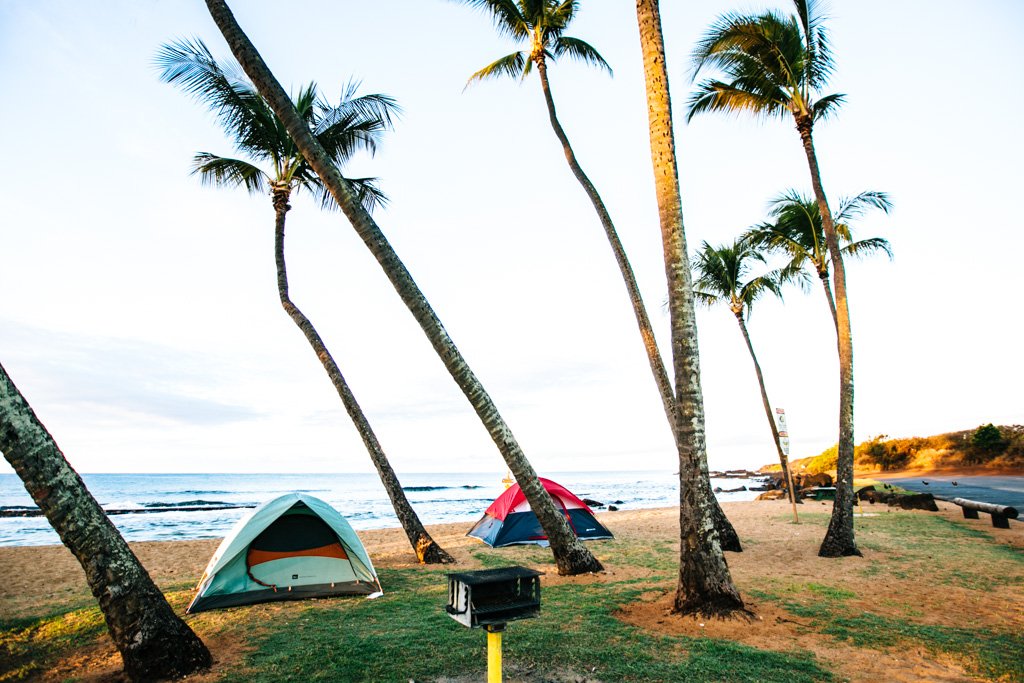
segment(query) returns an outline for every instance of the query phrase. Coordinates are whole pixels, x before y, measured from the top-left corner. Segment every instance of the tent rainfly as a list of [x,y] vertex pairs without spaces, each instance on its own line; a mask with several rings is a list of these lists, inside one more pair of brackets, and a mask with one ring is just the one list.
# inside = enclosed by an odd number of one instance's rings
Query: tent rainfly
[[[519,544],[529,544],[548,545],[547,537],[518,484],[514,484],[494,500],[482,517],[467,534],[477,538],[493,547],[498,547]],[[538,479],[552,498],[556,508],[564,513],[572,530],[582,540],[610,539],[614,536],[596,519],[587,505],[565,487],[545,478]]]
[[212,557],[199,584],[198,592],[185,612],[190,613],[260,602],[353,594],[378,595],[381,588],[371,561],[358,537],[345,518],[326,502],[307,494],[289,493],[267,502],[255,509],[249,517],[241,519],[224,539]]

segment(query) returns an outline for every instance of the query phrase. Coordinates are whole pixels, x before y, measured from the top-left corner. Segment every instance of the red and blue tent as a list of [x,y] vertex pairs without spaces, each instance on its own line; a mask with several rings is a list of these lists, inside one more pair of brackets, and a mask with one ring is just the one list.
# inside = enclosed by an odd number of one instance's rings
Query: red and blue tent
[[[547,537],[518,484],[514,484],[494,500],[482,517],[467,534],[477,538],[493,547],[498,547],[519,544],[529,544],[548,545]],[[556,508],[565,514],[570,527],[582,540],[610,539],[614,536],[598,522],[586,504],[565,487],[545,478],[538,479],[552,498]]]

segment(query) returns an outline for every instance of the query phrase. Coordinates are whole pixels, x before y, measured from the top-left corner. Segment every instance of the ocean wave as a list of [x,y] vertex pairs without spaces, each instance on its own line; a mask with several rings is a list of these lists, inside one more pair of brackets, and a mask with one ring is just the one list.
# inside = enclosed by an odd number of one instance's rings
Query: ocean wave
[[426,492],[442,490],[460,489],[469,490],[487,488],[481,485],[463,485],[461,486],[407,486],[403,487],[403,490],[409,492]]
[[209,506],[232,507],[242,507],[245,503],[238,503],[219,501],[209,501],[200,499],[177,502],[151,502],[143,503],[142,507],[149,509],[158,508],[194,507]]

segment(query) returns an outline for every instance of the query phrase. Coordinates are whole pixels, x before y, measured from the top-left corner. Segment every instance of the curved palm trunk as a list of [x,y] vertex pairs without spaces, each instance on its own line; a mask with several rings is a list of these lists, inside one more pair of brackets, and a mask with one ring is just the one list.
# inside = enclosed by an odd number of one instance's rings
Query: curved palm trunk
[[321,362],[359,433],[388,495],[397,516],[420,562],[424,564],[453,563],[454,559],[432,539],[410,504],[377,438],[336,363],[311,322],[290,299],[284,251],[286,213],[290,209],[287,192],[277,191],[273,197],[276,217],[275,236],[275,256],[279,297],[283,308],[303,334]]
[[838,356],[840,363],[840,403],[836,495],[830,522],[819,552],[819,556],[830,557],[862,555],[855,543],[853,517],[854,500],[853,485],[853,468],[854,446],[853,415],[854,396],[852,336],[846,290],[845,269],[837,234],[822,185],[812,138],[812,120],[808,117],[796,121],[808,162],[812,184],[821,214],[826,241],[832,263],[835,298]]
[[825,293],[836,328],[838,333],[838,316],[835,302],[829,282],[829,278],[827,270],[823,272],[819,272],[819,277],[823,286]]
[[783,451],[778,430],[767,394],[762,372],[754,351],[745,322],[741,312],[734,314],[736,318],[754,365],[755,372],[758,380],[764,409],[771,431],[787,486],[795,523],[799,523],[799,519],[796,506],[796,494],[787,457]]
[[179,678],[209,667],[212,660],[206,647],[187,624],[176,615],[161,592],[75,471],[67,461],[52,437],[41,423],[4,369],[0,365],[0,450],[23,482],[26,489],[67,547],[81,564],[91,591],[98,602],[111,636],[122,657],[126,674],[135,682]]
[[[546,69],[546,62],[542,53],[536,60],[551,127],[562,146],[565,157],[571,170],[592,203],[608,239],[628,293],[652,373],[658,389],[669,425],[678,449],[679,435],[672,385],[661,356],[647,311],[632,268],[607,209],[595,187],[578,163],[569,141],[557,117]],[[717,499],[713,499],[714,519],[724,549],[738,552],[742,550],[738,536],[719,505]]]
[[239,26],[223,0],[205,0],[211,15],[243,69],[283,123],[296,145],[329,190],[360,237],[377,260],[399,295],[421,327],[432,346],[457,384],[464,393],[493,440],[536,515],[549,540],[559,574],[568,575],[602,570],[602,565],[574,534],[564,516],[555,509],[552,500],[538,480],[536,473],[488,394],[466,362],[406,268],[374,221],[360,205],[354,194],[295,111],[293,104]]
[[675,375],[680,483],[680,567],[673,610],[680,613],[724,616],[745,612],[743,602],[732,580],[712,518],[712,497],[706,459],[703,406],[695,318],[695,309],[684,235],[663,39],[657,0],[637,0],[637,13],[645,73],[652,159],[668,282]]

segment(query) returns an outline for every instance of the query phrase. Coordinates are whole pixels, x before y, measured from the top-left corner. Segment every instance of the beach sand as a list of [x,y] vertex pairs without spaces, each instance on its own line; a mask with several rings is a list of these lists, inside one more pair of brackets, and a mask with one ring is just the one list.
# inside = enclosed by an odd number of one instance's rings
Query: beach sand
[[[816,556],[824,528],[818,524],[793,525],[784,500],[723,504],[744,543],[744,552],[726,554],[733,576],[756,618],[751,621],[702,621],[670,615],[675,580],[667,579],[641,601],[627,607],[619,616],[629,623],[661,633],[731,639],[767,650],[808,651],[840,677],[853,681],[977,681],[955,662],[915,648],[883,651],[855,647],[849,643],[820,635],[775,602],[759,600],[750,592],[770,581],[772,585],[822,583],[850,590],[858,596],[846,604],[885,614],[888,596],[898,595],[900,605],[913,604],[928,623],[962,626],[961,615],[973,613],[972,623],[998,629],[1020,629],[1024,612],[1024,586],[1019,582],[989,593],[919,580],[900,580],[887,573],[874,576],[864,568],[886,560],[883,554],[864,546],[864,558],[825,559]],[[0,548],[0,618],[38,615],[68,607],[88,605],[91,599],[78,564],[63,546]],[[181,590],[197,582],[219,541],[133,542],[132,547],[158,584],[165,590]],[[678,540],[677,511],[673,508],[604,512],[597,516],[621,539],[649,543]],[[416,561],[400,528],[359,532],[377,568],[414,567]],[[121,662],[111,644],[52,671],[53,681],[74,675],[90,680],[115,680]],[[617,582],[628,578],[656,576],[656,571],[639,566],[619,564],[596,543],[592,547],[607,569],[604,573],[574,577],[557,577],[551,564],[536,567],[546,572],[544,584]],[[482,546],[465,535],[470,523],[431,526],[430,533],[458,560],[460,568],[473,569],[479,565],[471,553]],[[981,520],[962,520],[958,507],[941,502],[939,515],[960,521],[992,535],[996,542],[1024,549],[1024,525],[1012,522],[1010,530],[992,529],[985,514]],[[189,680],[212,681],[242,655],[238,644],[206,639],[217,662],[212,672]],[[864,512],[882,515],[932,515],[936,514],[864,505]],[[802,513],[829,513],[831,504],[809,503],[800,506]],[[545,678],[516,677],[514,669],[506,680],[563,680],[549,672]],[[567,673],[564,680],[583,680]]]

